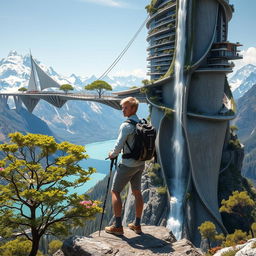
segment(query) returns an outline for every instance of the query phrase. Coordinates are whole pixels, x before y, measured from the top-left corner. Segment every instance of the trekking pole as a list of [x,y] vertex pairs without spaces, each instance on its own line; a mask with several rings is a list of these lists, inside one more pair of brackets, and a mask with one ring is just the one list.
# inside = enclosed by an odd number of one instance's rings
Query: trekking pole
[[[107,186],[107,188],[104,201],[102,214],[101,217],[100,225],[99,230],[99,237],[100,235],[102,224],[103,219],[105,210],[106,203],[108,195],[109,188],[112,172],[113,167],[114,165],[117,166],[117,157],[112,159],[111,160],[110,166],[110,170]],[[107,157],[106,159],[108,159]]]

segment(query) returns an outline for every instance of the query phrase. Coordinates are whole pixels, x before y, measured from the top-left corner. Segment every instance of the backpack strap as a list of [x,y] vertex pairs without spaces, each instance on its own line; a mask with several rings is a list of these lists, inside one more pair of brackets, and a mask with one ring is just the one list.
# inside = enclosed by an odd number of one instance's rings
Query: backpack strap
[[136,126],[137,123],[139,123],[131,119],[127,119],[125,122],[125,123],[129,123]]
[[[137,125],[135,124],[139,123],[131,119],[128,119],[124,122],[127,123],[131,124],[135,126]],[[127,141],[125,142],[127,146],[130,151],[131,153],[132,151],[132,150],[130,146]]]

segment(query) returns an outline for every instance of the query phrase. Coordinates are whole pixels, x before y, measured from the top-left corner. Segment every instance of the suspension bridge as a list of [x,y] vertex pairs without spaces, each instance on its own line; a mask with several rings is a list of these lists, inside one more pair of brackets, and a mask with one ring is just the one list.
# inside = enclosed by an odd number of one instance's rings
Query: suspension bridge
[[34,109],[41,99],[56,107],[60,108],[68,101],[73,100],[86,101],[90,101],[99,103],[107,105],[117,110],[121,110],[120,101],[125,97],[129,96],[133,96],[137,98],[141,103],[146,103],[146,97],[141,93],[139,88],[129,90],[120,92],[115,92],[111,94],[103,95],[100,98],[97,94],[81,93],[82,92],[74,93],[48,92],[39,91],[37,92],[25,92],[4,93],[0,93],[0,105],[8,105],[8,101],[12,96],[17,110],[24,104],[26,108],[29,112],[33,112]]

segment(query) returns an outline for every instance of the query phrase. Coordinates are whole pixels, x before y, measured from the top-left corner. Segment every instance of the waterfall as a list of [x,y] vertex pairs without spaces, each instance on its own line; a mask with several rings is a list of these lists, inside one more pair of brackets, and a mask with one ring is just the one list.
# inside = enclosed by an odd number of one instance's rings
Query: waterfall
[[182,203],[184,195],[185,190],[185,186],[183,170],[183,156],[184,140],[182,132],[182,108],[184,85],[184,70],[185,48],[185,44],[186,40],[185,36],[186,24],[186,10],[187,0],[179,0],[178,23],[176,35],[177,35],[175,67],[175,84],[174,88],[175,98],[175,112],[174,125],[173,144],[174,160],[173,177],[168,185],[170,186],[172,190],[170,204],[170,211],[169,218],[167,224],[167,228],[172,231],[176,238],[180,240],[182,233],[183,214],[182,207]]

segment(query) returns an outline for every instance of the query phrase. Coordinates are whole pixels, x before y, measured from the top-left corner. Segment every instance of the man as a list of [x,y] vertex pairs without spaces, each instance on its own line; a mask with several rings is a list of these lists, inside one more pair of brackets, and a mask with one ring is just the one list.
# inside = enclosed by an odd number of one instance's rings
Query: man
[[[131,223],[127,226],[138,234],[142,233],[140,222],[143,209],[143,200],[141,192],[141,179],[142,173],[144,169],[145,163],[144,161],[136,160],[129,158],[122,158],[115,173],[113,180],[112,191],[112,205],[115,218],[115,224],[111,226],[105,228],[105,232],[117,235],[123,235],[122,218],[121,220],[122,208],[122,203],[120,195],[121,192],[127,183],[130,181],[132,192],[135,197],[135,205],[136,219],[134,223]],[[113,150],[109,153],[109,157],[112,159],[118,156],[118,155],[122,150],[124,154],[131,153],[129,150],[133,148],[134,140],[134,135],[135,127],[132,123],[125,122],[120,125],[118,138],[115,145]],[[123,115],[129,119],[134,121],[139,122],[139,119],[136,114],[138,107],[139,102],[136,98],[132,97],[127,97],[121,101]]]

